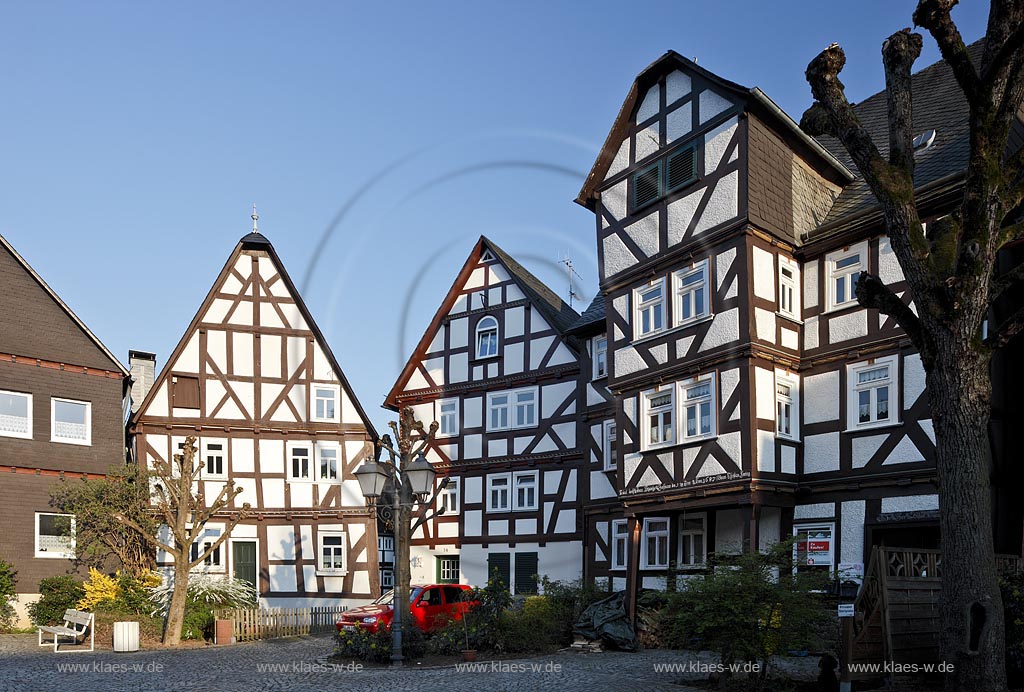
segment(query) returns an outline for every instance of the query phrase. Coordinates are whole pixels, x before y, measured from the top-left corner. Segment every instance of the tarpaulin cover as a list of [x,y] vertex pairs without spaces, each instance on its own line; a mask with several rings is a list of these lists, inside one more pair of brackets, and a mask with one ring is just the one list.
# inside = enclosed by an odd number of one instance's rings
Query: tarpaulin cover
[[593,640],[601,640],[625,651],[634,651],[636,647],[636,634],[626,614],[624,603],[624,592],[617,592],[606,598],[591,604],[581,615],[574,627],[574,634]]

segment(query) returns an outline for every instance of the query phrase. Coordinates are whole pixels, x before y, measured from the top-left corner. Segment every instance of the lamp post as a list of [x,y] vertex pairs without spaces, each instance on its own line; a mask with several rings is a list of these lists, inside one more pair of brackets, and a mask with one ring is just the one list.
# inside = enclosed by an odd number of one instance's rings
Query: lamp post
[[[393,603],[394,618],[392,624],[392,666],[402,666],[402,627],[410,607],[410,539],[413,531],[426,521],[443,513],[443,508],[424,515],[412,527],[411,518],[415,509],[433,504],[436,494],[431,494],[437,473],[423,454],[434,437],[438,427],[436,421],[427,429],[415,417],[411,408],[407,407],[401,410],[399,423],[389,422],[398,444],[386,433],[378,442],[381,451],[388,453],[389,459],[384,462],[369,460],[354,472],[368,506],[381,513],[382,508],[377,501],[385,494],[389,494],[394,525],[395,549],[395,583]],[[439,491],[448,485],[446,478],[440,486]]]

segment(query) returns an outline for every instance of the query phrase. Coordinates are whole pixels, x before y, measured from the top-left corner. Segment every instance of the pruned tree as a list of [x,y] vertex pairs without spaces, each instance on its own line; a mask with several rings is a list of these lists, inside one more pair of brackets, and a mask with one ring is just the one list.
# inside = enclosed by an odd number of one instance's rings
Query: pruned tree
[[1003,615],[995,565],[991,510],[989,419],[991,408],[990,362],[994,351],[1006,345],[1024,326],[1024,309],[983,333],[983,324],[1000,295],[1024,276],[1021,267],[1004,276],[996,276],[998,251],[1024,236],[1024,225],[1016,217],[1024,192],[1024,152],[1007,152],[1009,137],[1024,95],[1024,0],[992,0],[980,61],[973,62],[950,13],[958,0],[921,0],[912,16],[915,24],[930,31],[964,95],[969,109],[970,153],[963,181],[963,196],[953,213],[929,225],[926,236],[915,200],[911,70],[922,49],[922,36],[904,28],[882,43],[888,110],[888,154],[883,155],[847,100],[839,75],[846,61],[843,49],[833,43],[809,64],[806,73],[815,101],[800,123],[810,134],[835,136],[849,153],[880,205],[887,233],[911,291],[901,300],[877,276],[862,273],[856,290],[859,303],[894,318],[919,350],[925,370],[936,439],[936,456],[943,555],[941,611],[943,657],[955,666],[955,674],[946,677],[946,690],[1005,690]]
[[[200,484],[202,463],[197,461],[196,437],[188,436],[181,454],[174,455],[171,462],[155,460],[149,476],[151,490],[150,507],[160,527],[158,531],[149,531],[125,513],[116,515],[119,520],[143,533],[150,544],[166,552],[173,560],[173,590],[164,625],[163,644],[176,647],[180,642],[187,599],[188,582],[191,570],[203,564],[226,540],[235,526],[247,515],[250,506],[247,502],[239,509],[232,509],[233,500],[243,489],[236,488],[232,480],[226,481],[213,502],[207,502]],[[193,555],[191,548],[204,533],[206,525],[214,516],[225,516],[225,528],[218,538]]]
[[[146,536],[155,534],[157,524],[148,509],[149,489],[144,471],[141,475],[134,465],[117,464],[112,466],[105,477],[73,479],[65,478],[51,488],[50,504],[63,513],[75,515],[75,547],[76,561],[88,567],[95,567],[102,570],[113,556],[126,571],[138,577],[155,566],[155,552]],[[117,515],[130,517],[138,529],[118,519]]]

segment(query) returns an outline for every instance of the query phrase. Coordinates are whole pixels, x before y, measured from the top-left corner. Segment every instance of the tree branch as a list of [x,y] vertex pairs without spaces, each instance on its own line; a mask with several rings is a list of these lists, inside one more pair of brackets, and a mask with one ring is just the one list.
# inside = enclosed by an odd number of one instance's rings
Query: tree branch
[[130,518],[120,513],[115,516],[119,521],[132,528],[145,538],[148,542],[174,556],[178,550],[161,541],[156,537],[152,535],[144,529],[136,522]]
[[991,306],[998,301],[1005,291],[1019,284],[1024,280],[1024,263],[1021,263],[1009,271],[1001,275],[991,278],[989,285],[989,305]]
[[908,28],[894,34],[882,44],[883,62],[885,68],[887,103],[889,118],[889,161],[891,166],[906,173],[912,180],[915,164],[913,145],[911,70],[913,64],[921,53],[922,41],[920,34],[912,33]]
[[[231,519],[230,522],[221,533],[219,537],[210,546],[210,547],[201,554],[197,556],[196,560],[187,562],[190,570],[201,564],[219,548],[228,538],[235,527],[244,517],[246,513],[244,510]],[[183,554],[189,554],[190,546],[183,547]]]
[[942,57],[949,65],[969,104],[973,105],[977,101],[979,79],[961,35],[950,15],[952,9],[959,0],[921,0],[913,14],[914,25],[927,29],[938,44]]
[[896,322],[907,334],[918,349],[923,351],[923,333],[919,318],[908,305],[874,274],[863,272],[858,279],[857,290],[858,303],[864,307],[876,309],[883,314],[893,318]]
[[1009,318],[1002,323],[996,330],[991,332],[989,336],[985,341],[986,345],[993,349],[998,349],[1005,346],[1018,334],[1024,329],[1024,307],[1021,307]]

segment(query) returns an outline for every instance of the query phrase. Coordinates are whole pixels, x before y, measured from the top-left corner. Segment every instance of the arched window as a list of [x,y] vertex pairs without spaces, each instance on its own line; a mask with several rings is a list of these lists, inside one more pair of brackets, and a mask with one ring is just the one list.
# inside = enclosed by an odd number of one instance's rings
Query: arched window
[[478,321],[476,328],[476,358],[485,358],[497,356],[498,352],[498,321],[492,316],[485,316]]

